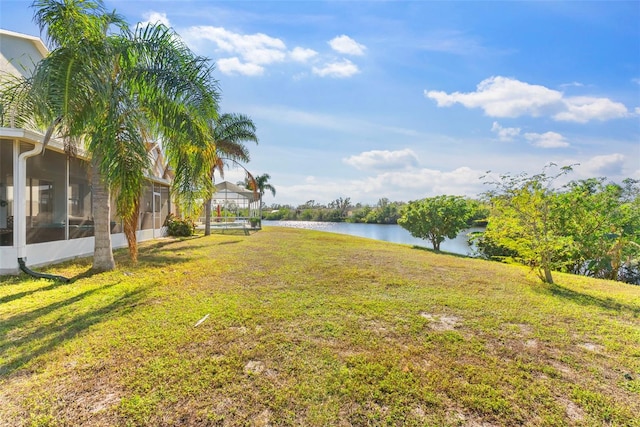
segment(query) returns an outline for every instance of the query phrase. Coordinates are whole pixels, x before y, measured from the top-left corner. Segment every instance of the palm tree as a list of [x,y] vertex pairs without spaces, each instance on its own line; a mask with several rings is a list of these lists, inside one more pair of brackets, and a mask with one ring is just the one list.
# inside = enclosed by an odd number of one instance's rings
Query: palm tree
[[[94,210],[95,240],[93,270],[102,271],[115,268],[111,245],[110,226],[110,205],[111,191],[115,194],[116,212],[123,220],[132,259],[137,257],[136,236],[138,203],[150,165],[143,130],[160,135],[170,163],[183,160],[186,152],[197,150],[207,154],[212,142],[207,120],[217,115],[218,85],[211,76],[212,68],[205,59],[197,57],[180,41],[173,31],[161,25],[150,25],[131,30],[121,16],[107,12],[101,0],[37,0],[33,5],[36,10],[34,19],[55,48],[35,69],[32,76],[10,90],[13,94],[11,100],[18,103],[14,108],[41,123],[53,123],[64,139],[82,138],[92,159],[92,191]],[[185,180],[184,175],[197,173],[203,167],[175,167],[178,180]],[[200,158],[212,165],[214,156]]]
[[[215,162],[210,171],[208,183],[213,185],[215,171],[217,170],[222,178],[224,175],[224,169],[229,161],[235,164],[246,163],[250,160],[249,150],[242,142],[247,141],[258,143],[258,139],[256,135],[256,127],[252,120],[247,116],[240,114],[227,113],[220,115],[218,119],[209,121],[215,147]],[[210,235],[211,211],[211,204],[213,189],[212,187],[205,200],[205,235]],[[247,180],[251,181],[254,178],[247,172]]]
[[238,185],[242,185],[249,189],[259,192],[261,199],[267,190],[275,197],[276,193],[276,189],[272,185],[268,183],[269,179],[271,178],[270,175],[265,173],[266,174],[256,176],[253,181],[246,179],[242,182],[239,182]]

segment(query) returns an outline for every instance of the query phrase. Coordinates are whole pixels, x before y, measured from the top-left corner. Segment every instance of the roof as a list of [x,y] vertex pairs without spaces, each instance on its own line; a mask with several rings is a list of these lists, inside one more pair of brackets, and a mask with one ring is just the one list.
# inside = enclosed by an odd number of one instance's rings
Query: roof
[[224,181],[215,185],[216,189],[216,196],[220,195],[220,193],[228,195],[234,193],[244,198],[249,199],[249,201],[255,201],[259,200],[259,194],[255,193],[251,190],[246,189],[227,181]]

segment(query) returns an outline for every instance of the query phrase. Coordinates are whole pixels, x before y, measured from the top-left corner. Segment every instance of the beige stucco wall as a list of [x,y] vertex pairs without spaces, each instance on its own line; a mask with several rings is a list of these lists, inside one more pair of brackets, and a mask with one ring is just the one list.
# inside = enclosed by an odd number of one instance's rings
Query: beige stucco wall
[[36,63],[46,56],[47,51],[43,43],[39,38],[31,36],[0,29],[0,70],[3,74],[8,73],[14,75],[28,76]]

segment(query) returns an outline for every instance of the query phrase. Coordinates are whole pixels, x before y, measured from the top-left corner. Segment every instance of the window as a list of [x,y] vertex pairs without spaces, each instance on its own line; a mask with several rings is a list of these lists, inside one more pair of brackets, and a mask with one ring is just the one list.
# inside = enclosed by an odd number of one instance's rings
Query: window
[[157,185],[158,189],[156,191],[160,191],[161,203],[161,207],[159,211],[160,213],[160,225],[156,228],[160,228],[165,225],[165,222],[170,212],[170,196],[169,187],[164,185]]
[[13,140],[0,139],[0,246],[12,246],[14,233],[13,226],[14,221],[13,202],[14,198],[13,189]]
[[67,192],[68,194],[68,226],[70,239],[85,237],[89,237],[94,235],[94,227],[92,207],[92,200],[91,187],[88,178],[88,174],[89,166],[86,161],[75,158],[69,158],[69,183]]
[[[26,184],[26,210],[27,244],[61,240],[66,239],[67,203],[67,189],[66,174],[67,168],[66,155],[47,149],[43,155],[37,155],[27,159]],[[21,143],[21,151],[25,151],[30,149],[29,145]]]
[[111,234],[123,233],[123,224],[121,218],[117,215],[116,208],[116,200],[112,197],[110,203],[110,214]]
[[153,183],[149,182],[143,189],[141,201],[140,206],[140,230],[151,229],[153,228]]

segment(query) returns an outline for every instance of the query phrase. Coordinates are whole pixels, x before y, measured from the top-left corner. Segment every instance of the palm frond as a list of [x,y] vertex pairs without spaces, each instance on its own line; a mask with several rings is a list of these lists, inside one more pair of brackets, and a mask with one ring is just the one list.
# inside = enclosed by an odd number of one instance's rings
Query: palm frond
[[87,41],[94,41],[103,39],[111,25],[115,25],[121,28],[126,24],[123,17],[114,12],[108,13],[101,0],[35,0],[31,7],[35,9],[34,22],[39,26],[41,33],[45,32],[51,47],[57,47],[73,45]]

